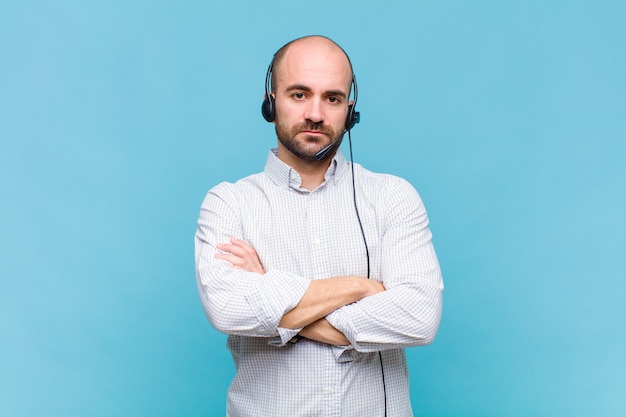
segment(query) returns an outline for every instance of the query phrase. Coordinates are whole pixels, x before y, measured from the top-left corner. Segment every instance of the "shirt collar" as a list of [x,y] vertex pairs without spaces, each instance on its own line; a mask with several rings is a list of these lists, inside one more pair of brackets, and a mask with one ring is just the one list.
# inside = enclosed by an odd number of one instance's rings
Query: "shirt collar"
[[[301,178],[298,172],[278,158],[278,148],[273,148],[269,152],[264,171],[267,176],[277,185],[281,187],[291,188],[298,191],[308,191],[301,188]],[[338,149],[330,164],[328,169],[325,174],[325,181],[319,186],[321,187],[330,182],[336,184],[343,174],[348,166],[348,163],[340,149]]]

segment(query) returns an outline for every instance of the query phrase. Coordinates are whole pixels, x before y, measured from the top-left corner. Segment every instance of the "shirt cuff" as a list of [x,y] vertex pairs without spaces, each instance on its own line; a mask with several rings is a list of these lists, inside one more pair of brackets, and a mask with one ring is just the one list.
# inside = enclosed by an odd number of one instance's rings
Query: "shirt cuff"
[[296,336],[303,328],[295,329],[291,329],[278,327],[279,336],[269,338],[268,344],[275,347],[280,347],[284,346],[288,343],[293,341],[294,344],[297,340]]
[[341,363],[346,362],[351,362],[359,358],[362,354],[354,349],[351,344],[347,346],[333,346],[332,351],[336,361]]
[[334,311],[326,316],[326,320],[334,327],[338,330],[343,333],[346,338],[350,341],[350,345],[353,349],[357,349],[357,332],[352,324],[350,319],[346,311],[347,306],[341,308]]
[[295,275],[289,274],[282,272],[269,272],[260,278],[260,284],[250,293],[246,295],[246,299],[257,318],[266,331],[282,338],[278,325],[284,314],[296,307],[299,302],[308,288],[311,280]]

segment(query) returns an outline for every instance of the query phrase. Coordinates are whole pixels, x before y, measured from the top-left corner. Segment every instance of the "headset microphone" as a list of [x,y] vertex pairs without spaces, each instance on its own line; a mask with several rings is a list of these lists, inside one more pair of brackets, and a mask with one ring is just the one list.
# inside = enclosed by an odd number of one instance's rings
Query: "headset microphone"
[[325,159],[328,154],[336,148],[336,147],[340,142],[340,138],[339,138],[333,141],[329,144],[323,148],[314,155],[314,158],[318,161]]

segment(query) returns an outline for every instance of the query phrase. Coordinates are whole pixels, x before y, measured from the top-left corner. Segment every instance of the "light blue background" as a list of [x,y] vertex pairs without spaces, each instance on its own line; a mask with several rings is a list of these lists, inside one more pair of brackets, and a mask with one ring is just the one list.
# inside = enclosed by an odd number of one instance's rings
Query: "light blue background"
[[1,1],[0,20],[0,416],[222,416],[233,367],[222,336],[207,323],[196,294],[192,243],[199,206],[208,187],[262,170],[268,148],[276,144],[273,129],[259,114],[265,71],[276,48],[296,37],[317,32],[332,37],[348,51],[358,76],[362,122],[353,131],[355,160],[373,170],[397,174],[410,180],[425,199],[446,284],[444,313],[439,335],[432,346],[408,350],[414,410],[420,416],[625,416],[626,406],[626,5],[620,1],[450,1],[186,2],[180,1]]

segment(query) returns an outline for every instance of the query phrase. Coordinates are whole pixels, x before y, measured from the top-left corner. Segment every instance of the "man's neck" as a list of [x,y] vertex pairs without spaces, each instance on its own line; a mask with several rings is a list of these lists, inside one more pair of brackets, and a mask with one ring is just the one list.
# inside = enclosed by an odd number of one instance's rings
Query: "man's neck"
[[301,178],[301,187],[310,191],[315,189],[324,182],[326,173],[333,157],[330,157],[320,161],[307,161],[296,157],[283,147],[279,146],[278,149],[278,158],[297,172]]

